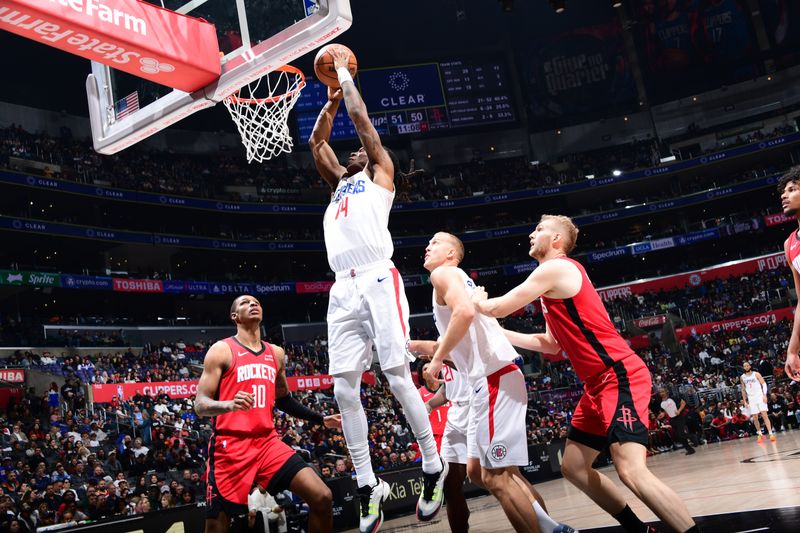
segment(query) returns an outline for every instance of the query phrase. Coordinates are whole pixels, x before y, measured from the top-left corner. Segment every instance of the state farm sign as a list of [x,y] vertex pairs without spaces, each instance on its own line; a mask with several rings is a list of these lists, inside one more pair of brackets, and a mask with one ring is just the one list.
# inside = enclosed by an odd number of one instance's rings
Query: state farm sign
[[208,85],[218,78],[220,73],[219,49],[214,26],[208,22],[137,0],[0,0],[0,28],[30,39],[164,85],[188,92],[193,92]]

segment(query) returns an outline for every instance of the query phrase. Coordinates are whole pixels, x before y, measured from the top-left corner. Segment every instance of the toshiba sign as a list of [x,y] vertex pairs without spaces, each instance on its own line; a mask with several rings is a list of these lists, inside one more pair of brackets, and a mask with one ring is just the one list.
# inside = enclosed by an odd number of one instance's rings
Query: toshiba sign
[[0,369],[0,381],[10,383],[25,383],[25,371],[22,369]]
[[193,92],[207,86],[218,78],[220,73],[219,50],[214,26],[204,21],[190,17],[137,0],[0,0],[0,28],[33,40],[161,84],[188,92]]

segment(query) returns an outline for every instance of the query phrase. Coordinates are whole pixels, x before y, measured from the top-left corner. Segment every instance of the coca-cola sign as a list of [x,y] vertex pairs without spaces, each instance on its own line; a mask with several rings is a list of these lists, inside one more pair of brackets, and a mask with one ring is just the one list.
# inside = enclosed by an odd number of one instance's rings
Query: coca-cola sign
[[667,320],[667,315],[657,315],[655,316],[647,317],[633,320],[633,324],[637,327],[642,329],[650,327],[661,326],[665,324]]

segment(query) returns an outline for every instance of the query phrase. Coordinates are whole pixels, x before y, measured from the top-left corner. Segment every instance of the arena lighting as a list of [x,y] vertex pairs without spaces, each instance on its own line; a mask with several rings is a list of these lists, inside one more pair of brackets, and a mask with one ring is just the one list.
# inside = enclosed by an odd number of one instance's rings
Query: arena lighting
[[621,0],[611,0],[612,7],[614,8],[618,8],[622,6],[622,4]]
[[660,159],[660,163],[666,163],[671,162],[676,160],[676,156],[672,155],[670,156],[664,157]]
[[590,180],[595,178],[595,175],[593,174],[589,174],[584,177],[588,180]]
[[616,169],[612,171],[612,175],[616,177],[621,175],[623,173],[619,170]]
[[564,0],[550,0],[551,7],[552,7],[557,14],[563,13],[565,10],[566,5],[566,1]]

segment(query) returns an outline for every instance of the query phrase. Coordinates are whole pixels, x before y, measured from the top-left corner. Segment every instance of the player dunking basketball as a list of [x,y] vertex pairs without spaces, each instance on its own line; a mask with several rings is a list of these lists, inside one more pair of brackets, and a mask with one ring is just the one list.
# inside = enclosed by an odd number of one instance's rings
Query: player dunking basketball
[[[392,263],[393,243],[388,228],[388,220],[395,194],[394,177],[397,165],[392,154],[384,148],[347,68],[349,53],[334,48],[331,53],[341,86],[340,90],[328,89],[328,100],[317,120],[309,142],[318,171],[334,191],[324,217],[324,235],[330,268],[336,273],[336,281],[330,292],[327,320],[328,330],[329,373],[334,376],[334,393],[342,415],[343,432],[355,467],[361,504],[360,530],[364,533],[376,532],[383,521],[382,504],[389,496],[390,486],[374,476],[369,450],[367,421],[360,397],[361,374],[371,363],[374,343],[382,370],[420,446],[424,484],[417,506],[417,519],[430,521],[442,506],[442,486],[447,475],[447,466],[439,456],[424,404],[412,381],[409,363],[414,358],[408,351],[408,306],[401,276]],[[363,147],[351,155],[345,166],[340,164],[328,143],[334,118],[342,97]]]
[[562,474],[622,524],[627,532],[649,531],[626,503],[623,495],[610,479],[591,467],[602,449],[608,446],[616,469],[622,482],[665,523],[678,532],[699,531],[679,496],[650,472],[646,464],[648,407],[651,393],[651,378],[648,368],[614,329],[604,305],[582,266],[567,256],[575,246],[579,231],[568,217],[544,215],[530,236],[530,255],[540,263],[527,280],[501,297],[489,299],[483,290],[476,290],[472,295],[477,309],[488,316],[504,317],[540,297],[546,324],[546,332],[537,334],[515,334],[509,337],[515,346],[546,353],[565,352],[584,385],[585,392],[574,413],[562,463]]
[[247,294],[234,299],[229,315],[237,327],[237,335],[215,343],[205,356],[203,372],[198,384],[195,408],[197,416],[213,416],[213,433],[209,444],[206,533],[228,532],[230,521],[248,513],[248,497],[254,484],[274,495],[288,489],[300,496],[310,507],[309,532],[329,532],[333,530],[332,493],[321,479],[292,449],[282,442],[274,427],[272,410],[276,407],[286,413],[330,428],[341,427],[340,415],[323,416],[307,408],[292,397],[289,391],[285,373],[286,363],[283,348],[261,341],[259,326],[263,317],[259,300]]
[[[784,215],[796,218],[800,225],[800,166],[794,166],[781,179],[778,186]],[[788,377],[795,381],[800,381],[800,358],[797,354],[800,350],[800,313],[796,312],[794,316],[793,326],[787,351],[787,357],[785,365],[785,371]],[[795,229],[784,243],[786,258],[793,276],[795,289],[800,295],[800,230]]]

